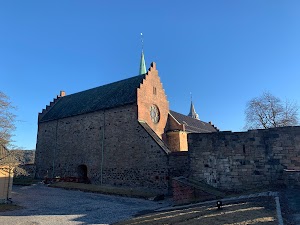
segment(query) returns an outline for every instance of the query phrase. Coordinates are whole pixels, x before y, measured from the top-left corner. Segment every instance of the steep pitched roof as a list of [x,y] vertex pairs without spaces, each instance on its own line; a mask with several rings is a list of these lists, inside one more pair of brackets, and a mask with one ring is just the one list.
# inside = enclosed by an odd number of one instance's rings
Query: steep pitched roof
[[100,110],[111,108],[137,102],[137,90],[145,77],[145,74],[137,76],[98,87],[59,98],[57,102],[40,118],[39,122],[44,122],[82,114],[88,113]]
[[201,133],[216,132],[217,130],[216,128],[209,123],[204,122],[200,120],[192,118],[192,117],[181,114],[174,111],[170,110],[170,114],[181,124],[184,124],[187,132],[197,133]]

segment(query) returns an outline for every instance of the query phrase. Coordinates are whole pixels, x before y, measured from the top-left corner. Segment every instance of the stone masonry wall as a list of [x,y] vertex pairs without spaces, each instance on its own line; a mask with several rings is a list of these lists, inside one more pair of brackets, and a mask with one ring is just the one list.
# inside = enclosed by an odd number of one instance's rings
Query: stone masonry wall
[[54,121],[39,123],[38,132],[36,154],[37,177],[42,178],[46,176],[51,177],[59,176],[64,177],[78,176],[78,167],[85,164],[87,168],[87,175],[91,182],[97,184],[108,184],[120,186],[139,187],[162,193],[167,193],[169,186],[168,159],[167,155],[138,122],[137,119],[137,105],[125,105],[117,108],[81,115],[66,118]]
[[203,181],[215,187],[223,189],[237,190],[253,188],[263,185],[283,184],[284,180],[284,169],[300,170],[300,127],[283,127],[263,130],[251,130],[247,132],[223,132],[200,134],[189,134],[188,137],[189,148],[190,168],[191,177],[196,180]]
[[188,176],[189,172],[189,162],[188,153],[187,151],[184,151],[180,152],[171,152],[169,155],[169,165],[170,177]]

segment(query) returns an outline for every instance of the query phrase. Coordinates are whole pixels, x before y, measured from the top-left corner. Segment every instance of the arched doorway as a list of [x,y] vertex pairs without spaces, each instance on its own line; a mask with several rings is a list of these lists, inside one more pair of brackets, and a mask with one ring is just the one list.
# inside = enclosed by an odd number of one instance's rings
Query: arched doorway
[[78,166],[77,170],[78,178],[79,178],[79,182],[85,183],[89,183],[89,180],[87,174],[87,166],[83,164],[82,164]]

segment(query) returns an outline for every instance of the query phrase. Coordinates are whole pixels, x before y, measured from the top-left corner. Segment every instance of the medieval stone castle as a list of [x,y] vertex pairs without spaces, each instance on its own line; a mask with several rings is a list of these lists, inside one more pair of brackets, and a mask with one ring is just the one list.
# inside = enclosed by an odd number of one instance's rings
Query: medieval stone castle
[[237,189],[275,182],[280,182],[283,178],[284,169],[300,169],[300,127],[291,127],[235,133],[227,132],[220,132],[210,123],[203,122],[199,119],[192,103],[189,115],[184,115],[169,109],[169,103],[158,74],[155,63],[152,63],[150,69],[146,71],[144,55],[142,51],[140,70],[140,75],[84,91],[69,95],[62,91],[38,116],[38,130],[36,150],[36,174],[37,178],[52,177],[80,177],[95,184],[113,185],[134,188],[140,188],[159,193],[170,193],[173,178],[182,176],[204,182],[216,187],[227,189]]

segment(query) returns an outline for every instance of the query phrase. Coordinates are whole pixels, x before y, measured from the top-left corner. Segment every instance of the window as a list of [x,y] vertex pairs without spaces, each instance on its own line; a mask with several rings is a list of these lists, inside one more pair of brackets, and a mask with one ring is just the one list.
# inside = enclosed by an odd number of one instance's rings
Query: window
[[156,95],[156,87],[153,87],[153,94]]

